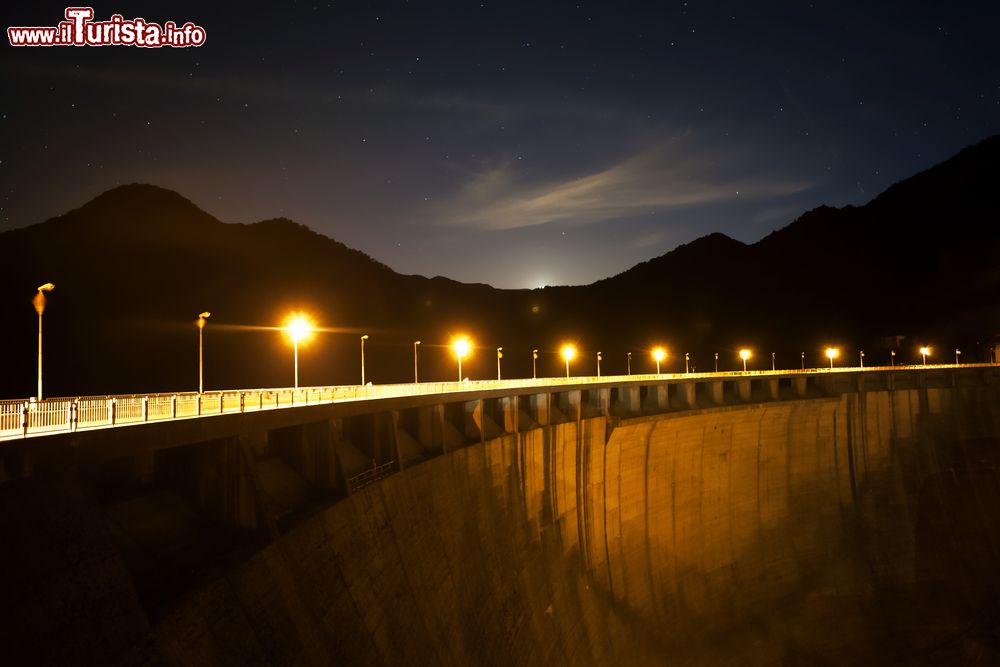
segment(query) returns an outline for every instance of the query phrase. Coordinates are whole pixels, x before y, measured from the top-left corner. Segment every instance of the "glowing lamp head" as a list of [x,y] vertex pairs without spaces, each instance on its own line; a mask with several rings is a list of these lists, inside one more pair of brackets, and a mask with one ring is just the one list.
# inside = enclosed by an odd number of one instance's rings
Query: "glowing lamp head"
[[453,339],[451,345],[452,349],[456,356],[460,359],[468,356],[472,348],[472,344],[469,338],[463,335],[464,336],[459,336]]
[[665,349],[661,347],[656,347],[652,352],[653,359],[657,362],[661,362],[667,357],[667,353]]
[[311,320],[304,314],[298,313],[292,315],[288,318],[284,327],[285,330],[291,338],[293,342],[297,343],[307,339],[313,334],[313,326]]
[[565,361],[570,361],[574,359],[577,353],[577,350],[575,346],[570,344],[564,344],[560,350],[561,354]]
[[834,347],[828,347],[825,351],[825,355],[832,360],[838,357],[840,353],[839,349]]
[[209,311],[205,311],[200,313],[198,319],[196,323],[199,328],[204,328],[206,324],[206,320],[210,317],[211,313]]
[[52,291],[55,287],[53,283],[49,282],[42,285],[37,288],[38,291],[43,292]]
[[739,352],[740,358],[744,361],[748,360],[752,355],[752,350],[743,348]]
[[919,349],[919,352],[921,355],[928,356],[931,354],[931,348],[927,346],[924,346]]

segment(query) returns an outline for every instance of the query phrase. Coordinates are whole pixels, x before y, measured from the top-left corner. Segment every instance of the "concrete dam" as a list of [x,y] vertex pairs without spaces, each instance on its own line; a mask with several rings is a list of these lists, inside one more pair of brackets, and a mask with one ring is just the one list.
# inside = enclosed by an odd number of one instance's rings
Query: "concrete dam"
[[10,664],[305,665],[444,665],[1000,664],[1000,367],[964,366],[596,382],[330,404],[2,442],[3,478],[0,484],[0,640]]

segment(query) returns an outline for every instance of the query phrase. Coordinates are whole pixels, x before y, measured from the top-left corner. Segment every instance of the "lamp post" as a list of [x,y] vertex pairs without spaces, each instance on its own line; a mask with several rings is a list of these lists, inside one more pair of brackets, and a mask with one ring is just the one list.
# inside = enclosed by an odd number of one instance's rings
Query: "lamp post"
[[502,351],[503,347],[497,347],[497,378],[499,382],[501,379],[501,367]]
[[364,386],[365,384],[365,359],[364,352],[365,342],[369,337],[367,334],[360,337],[361,347],[361,385]]
[[690,362],[689,354],[688,352],[685,352],[685,374],[689,374],[689,360]]
[[418,357],[417,346],[421,344],[421,340],[416,340],[413,344],[414,368],[414,384],[418,384]]
[[203,393],[203,332],[207,320],[211,314],[209,311],[201,312],[196,323],[199,331],[199,394]]
[[772,371],[776,371],[776,360],[775,362],[776,357],[776,353],[772,351],[771,355],[772,361]]
[[628,351],[627,356],[627,375],[630,376],[631,374],[631,359],[632,353]]
[[830,364],[830,369],[833,370],[833,363],[835,358],[839,356],[839,348],[828,347],[825,351],[826,356],[829,358]]
[[561,353],[565,361],[566,377],[569,378],[569,365],[571,360],[575,358],[577,350],[572,344],[565,344],[561,349]]
[[667,356],[666,352],[663,348],[659,347],[653,350],[652,355],[656,363],[656,372],[658,376],[660,373],[660,362],[664,360]]
[[961,350],[957,348],[955,350],[955,364],[959,366],[959,358],[961,354]]
[[601,372],[600,363],[602,359],[602,352],[598,350],[597,355],[597,376],[601,378]]
[[891,367],[894,367],[894,362],[896,354],[895,350],[891,350],[890,352],[891,358]]
[[744,348],[739,351],[739,355],[742,360],[743,364],[743,372],[746,373],[747,371],[747,361],[752,355],[751,350]]
[[928,346],[923,346],[919,348],[920,355],[922,355],[923,365],[926,366],[926,357],[930,355],[931,351]]
[[37,398],[40,402],[43,396],[42,381],[42,317],[46,304],[46,298],[44,293],[54,290],[54,283],[45,283],[37,288],[37,292],[33,300],[33,304],[38,316],[38,366],[37,389]]
[[298,357],[298,352],[299,342],[308,338],[312,331],[312,325],[308,318],[302,314],[295,314],[290,317],[286,323],[285,330],[291,338],[293,343],[294,371],[294,387],[299,388]]
[[864,368],[864,359],[865,355],[864,350],[860,351],[860,368]]
[[714,356],[714,370],[717,374],[718,372],[718,363],[719,353],[715,351]]
[[804,362],[805,354],[803,350],[801,353],[800,351],[801,363],[801,369],[804,370],[804,366],[805,366]]
[[452,340],[452,348],[457,358],[458,370],[458,381],[462,382],[463,378],[462,371],[462,360],[464,356],[468,355],[471,349],[471,343],[467,336],[460,336]]
[[538,350],[533,348],[532,354],[533,358],[532,357],[533,379],[537,379],[537,368]]

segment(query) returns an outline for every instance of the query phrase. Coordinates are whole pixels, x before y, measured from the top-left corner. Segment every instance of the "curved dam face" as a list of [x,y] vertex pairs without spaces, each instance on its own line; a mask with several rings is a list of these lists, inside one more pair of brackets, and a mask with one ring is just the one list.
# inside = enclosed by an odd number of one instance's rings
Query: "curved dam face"
[[[767,664],[995,664],[1000,658],[1000,389],[987,386],[866,392],[617,420],[602,415],[505,435],[409,467],[309,516],[262,550],[202,583],[163,612],[116,636],[128,638],[116,660],[173,664]],[[121,616],[144,613],[134,605],[112,599],[107,606]]]
[[[540,428],[462,449],[380,481],[302,525],[213,586],[199,592],[155,629],[156,638],[168,655],[224,662],[317,660],[361,664],[665,663],[676,664],[952,661],[996,656],[1000,509],[996,390],[927,389],[862,394],[622,421],[611,429],[604,417]],[[198,637],[187,634],[195,617],[204,624]]]

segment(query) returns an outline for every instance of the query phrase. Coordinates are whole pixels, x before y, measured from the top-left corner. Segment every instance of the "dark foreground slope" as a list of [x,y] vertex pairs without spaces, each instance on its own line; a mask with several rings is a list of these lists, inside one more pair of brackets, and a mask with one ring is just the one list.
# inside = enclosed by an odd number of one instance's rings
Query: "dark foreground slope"
[[197,337],[193,319],[204,309],[214,312],[206,334],[206,384],[212,388],[286,386],[292,379],[288,344],[273,329],[291,309],[301,308],[332,329],[303,350],[302,383],[316,385],[360,381],[359,336],[368,333],[367,378],[381,384],[412,379],[412,341],[422,340],[424,379],[450,379],[454,363],[442,346],[457,329],[470,333],[481,347],[464,365],[470,378],[491,377],[495,372],[495,347],[504,346],[506,376],[529,376],[532,349],[540,348],[539,373],[559,374],[558,344],[576,339],[583,351],[575,370],[593,374],[596,350],[604,351],[604,373],[624,373],[626,353],[632,351],[638,371],[652,368],[646,349],[665,342],[674,353],[666,368],[682,368],[682,352],[690,352],[698,370],[710,369],[713,352],[721,352],[721,368],[734,368],[736,348],[751,344],[765,365],[768,351],[776,351],[779,365],[797,367],[801,350],[815,366],[826,343],[840,344],[851,361],[865,348],[871,363],[886,363],[891,345],[908,361],[919,343],[932,343],[942,356],[961,346],[966,361],[982,360],[1000,327],[1000,207],[994,189],[1000,178],[1000,137],[992,137],[935,167],[894,186],[864,207],[818,208],[751,246],[713,233],[616,276],[587,286],[513,290],[398,274],[373,259],[285,219],[246,225],[223,224],[173,192],[139,184],[114,189],[71,213],[38,225],[0,234],[5,260],[0,267],[0,307],[7,314],[5,338],[12,351],[0,381],[0,396],[22,397],[34,391],[36,323],[30,303],[33,287],[48,281],[56,283],[46,315],[46,382],[49,395],[188,390],[197,387]]

